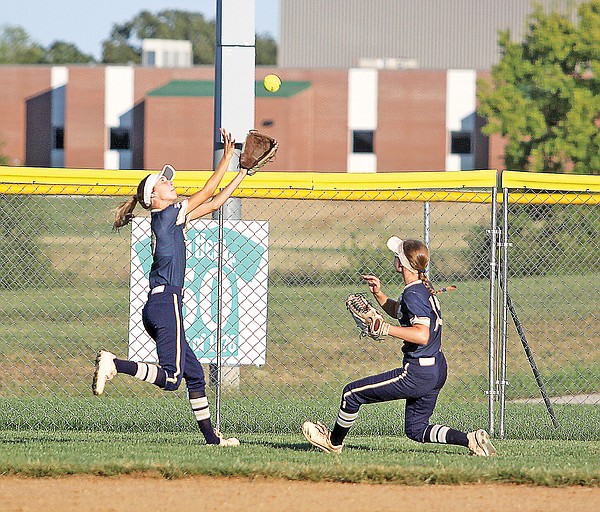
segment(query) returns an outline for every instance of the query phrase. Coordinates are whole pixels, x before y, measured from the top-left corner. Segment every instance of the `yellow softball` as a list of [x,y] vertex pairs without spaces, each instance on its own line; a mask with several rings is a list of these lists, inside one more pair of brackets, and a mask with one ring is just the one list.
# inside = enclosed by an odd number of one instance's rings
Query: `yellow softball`
[[280,78],[274,74],[270,74],[265,76],[263,83],[266,90],[273,93],[278,91],[282,83]]

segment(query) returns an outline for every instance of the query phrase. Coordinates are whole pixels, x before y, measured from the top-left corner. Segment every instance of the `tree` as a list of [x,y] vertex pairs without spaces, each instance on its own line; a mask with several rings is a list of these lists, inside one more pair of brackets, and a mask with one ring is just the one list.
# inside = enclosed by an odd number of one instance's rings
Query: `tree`
[[29,35],[22,27],[10,26],[5,25],[0,30],[0,64],[42,64],[46,62],[44,48],[40,45],[32,41]]
[[[216,22],[212,20],[206,20],[203,14],[178,10],[164,10],[154,14],[148,11],[142,11],[131,20],[124,23],[113,25],[109,39],[103,42],[103,51],[102,62],[107,63],[141,63],[141,40],[150,38],[182,40],[190,40],[193,48],[193,63],[197,65],[208,64],[214,64],[216,35]],[[267,65],[276,65],[276,42],[268,36],[262,36],[256,35],[256,64]]]
[[58,65],[63,64],[86,64],[96,62],[93,56],[81,52],[74,44],[62,41],[56,41],[47,48],[45,53],[46,57],[46,61],[50,64]]
[[256,65],[276,65],[277,61],[277,44],[275,40],[267,34],[261,35],[257,34],[255,43],[256,53]]
[[81,52],[74,44],[62,41],[55,41],[46,49],[41,45],[31,40],[30,36],[23,28],[15,26],[3,26],[0,30],[0,64],[67,64],[90,63],[95,62],[94,57]]
[[491,80],[480,80],[478,85],[479,113],[488,121],[482,132],[487,135],[500,134],[507,139],[504,162],[509,169],[543,172],[573,172],[583,174],[600,174],[600,0],[593,0],[578,6],[578,23],[574,24],[566,15],[555,12],[546,14],[538,4],[529,19],[528,32],[521,43],[511,41],[509,31],[499,33],[499,41],[502,57],[499,63],[492,68]]

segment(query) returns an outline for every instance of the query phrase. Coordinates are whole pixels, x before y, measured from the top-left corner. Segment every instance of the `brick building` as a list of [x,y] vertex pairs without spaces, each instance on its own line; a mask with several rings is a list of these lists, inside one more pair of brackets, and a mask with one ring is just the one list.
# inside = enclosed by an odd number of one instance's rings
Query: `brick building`
[[[367,68],[337,69],[256,68],[255,127],[276,137],[280,142],[280,150],[269,170],[302,170],[336,172],[387,172],[409,170],[450,170],[500,167],[501,147],[480,134],[481,120],[476,117],[476,82],[483,74],[470,70],[387,70]],[[158,68],[126,66],[0,66],[0,134],[1,152],[9,157],[11,165],[78,168],[137,169],[156,169],[168,161],[180,169],[208,169],[212,167],[213,95],[214,67]],[[284,83],[278,93],[267,93],[261,86],[262,77],[271,72],[279,73]]]

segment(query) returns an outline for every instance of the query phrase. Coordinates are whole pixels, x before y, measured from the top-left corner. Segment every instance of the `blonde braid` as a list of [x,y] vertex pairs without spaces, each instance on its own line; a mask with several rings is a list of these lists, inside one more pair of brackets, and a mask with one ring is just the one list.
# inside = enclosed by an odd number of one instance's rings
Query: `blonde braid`
[[418,277],[422,282],[431,295],[437,295],[444,292],[455,290],[456,286],[452,285],[438,290],[434,289],[429,280],[426,274],[426,269],[430,261],[428,248],[423,242],[416,240],[406,240],[403,245],[404,253],[413,269],[417,269]]
[[417,275],[431,295],[437,295],[447,291],[452,291],[457,289],[456,285],[452,285],[439,289],[434,289],[429,280],[424,270],[419,270]]

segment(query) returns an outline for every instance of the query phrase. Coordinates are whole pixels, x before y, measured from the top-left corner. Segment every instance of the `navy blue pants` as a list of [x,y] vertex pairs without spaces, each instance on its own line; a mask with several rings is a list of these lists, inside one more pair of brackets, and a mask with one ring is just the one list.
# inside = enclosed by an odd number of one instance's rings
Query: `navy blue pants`
[[404,358],[403,367],[355,381],[345,386],[342,396],[341,409],[347,413],[352,414],[357,413],[361,405],[401,399],[406,399],[405,414],[405,432],[410,439],[420,442],[424,442],[424,433],[429,424],[429,420],[434,410],[438,395],[447,378],[447,364],[443,355],[440,351],[435,357],[435,363],[430,366],[422,366],[417,359]]
[[164,389],[170,391],[178,389],[184,378],[189,392],[199,392],[205,396],[205,378],[202,366],[196,357],[186,340],[183,323],[182,306],[182,297],[179,289],[167,286],[164,292],[149,295],[148,300],[142,311],[142,318],[144,326],[149,335],[155,340],[158,357],[158,364],[166,373],[166,381]]

